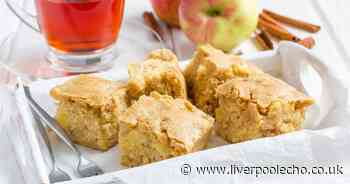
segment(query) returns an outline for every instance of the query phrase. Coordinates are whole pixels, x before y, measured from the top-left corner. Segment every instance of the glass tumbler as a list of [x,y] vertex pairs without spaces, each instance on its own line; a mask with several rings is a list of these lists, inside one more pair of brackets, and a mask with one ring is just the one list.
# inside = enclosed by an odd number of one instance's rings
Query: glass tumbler
[[79,73],[94,72],[106,69],[113,65],[113,61],[117,54],[115,48],[116,41],[120,30],[123,16],[125,0],[35,0],[36,10],[36,15],[33,15],[16,4],[15,0],[6,0],[6,3],[10,10],[23,22],[37,32],[42,34],[47,44],[48,50],[46,57],[53,67],[59,69],[69,72]]

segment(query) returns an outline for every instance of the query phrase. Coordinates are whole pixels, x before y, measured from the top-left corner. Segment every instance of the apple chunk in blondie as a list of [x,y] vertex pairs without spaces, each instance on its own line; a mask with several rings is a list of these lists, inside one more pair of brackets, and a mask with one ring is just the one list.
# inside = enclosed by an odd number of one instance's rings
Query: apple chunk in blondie
[[217,92],[219,102],[219,106],[216,110],[217,133],[226,140],[234,143],[262,137],[268,137],[290,132],[300,129],[303,121],[306,108],[314,103],[313,99],[306,96],[284,82],[267,74],[262,74],[244,78],[236,78],[226,82],[218,87]]
[[161,95],[157,92],[153,92],[148,96],[142,96],[121,116],[120,121],[119,148],[121,152],[121,164],[128,166],[137,166],[193,152],[203,149],[207,144],[213,127],[214,119],[198,109],[187,100],[178,98],[176,99],[166,95]]
[[147,60],[140,64],[129,64],[128,69],[129,76],[128,87],[128,93],[132,99],[136,99],[144,94],[149,95],[152,91],[156,91],[161,94],[168,95],[177,98],[187,98],[186,83],[183,75],[178,65],[177,57],[170,51],[163,49],[151,52],[148,57]]
[[128,105],[128,101],[126,88],[124,84],[107,80],[91,75],[80,75],[56,87],[51,90],[51,96],[58,101],[58,106],[56,116],[57,121],[73,142],[95,149],[102,150],[107,150],[113,146],[118,142],[118,118],[121,113],[127,109]]
[[203,45],[198,48],[194,57],[191,62],[188,66],[185,71],[185,76],[187,84],[189,97],[191,98],[196,106],[205,112],[211,115],[215,114],[215,109],[217,106],[217,99],[215,95],[217,86],[234,77],[246,77],[252,74],[257,73],[262,73],[259,69],[253,65],[243,60],[239,57],[231,54],[226,54],[221,51],[214,48],[209,45]]

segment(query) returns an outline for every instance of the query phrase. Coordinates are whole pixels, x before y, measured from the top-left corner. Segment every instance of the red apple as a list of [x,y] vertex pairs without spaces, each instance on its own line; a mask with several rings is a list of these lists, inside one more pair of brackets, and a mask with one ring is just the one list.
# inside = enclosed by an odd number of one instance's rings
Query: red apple
[[152,5],[154,10],[160,19],[170,25],[173,26],[179,27],[178,8],[181,0],[151,0]]
[[198,44],[208,43],[215,47],[224,51],[228,52],[245,40],[249,38],[252,33],[256,30],[258,19],[257,0],[182,0],[179,7],[179,16],[181,28],[186,34],[189,39]]

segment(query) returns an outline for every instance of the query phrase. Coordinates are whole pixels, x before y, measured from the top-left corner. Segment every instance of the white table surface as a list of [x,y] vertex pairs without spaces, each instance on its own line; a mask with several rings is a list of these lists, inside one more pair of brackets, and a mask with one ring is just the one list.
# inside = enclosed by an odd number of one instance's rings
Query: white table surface
[[[296,0],[292,1],[288,0],[260,0],[260,5],[292,16],[322,24],[322,32],[316,35],[317,45],[313,51],[327,62],[330,66],[335,65],[340,65],[346,68],[350,68],[350,35],[349,37],[350,26],[349,22],[350,16],[350,0],[338,0],[334,1],[324,0]],[[8,138],[0,132],[0,184],[19,184],[23,183],[23,179],[19,173],[13,153],[11,149],[6,149],[8,146]],[[1,24],[0,33],[0,40],[4,39],[9,33],[15,32],[18,28],[19,22],[10,12],[5,5],[4,0],[0,0],[0,20]],[[127,17],[137,16],[141,17],[141,13],[145,10],[151,10],[148,0],[127,0],[125,20],[129,18]],[[182,40],[184,40],[183,35],[180,33],[175,31],[176,45],[177,50],[181,56],[181,54],[186,55],[186,46],[184,46]],[[7,81],[6,73],[0,68],[0,85],[9,81]],[[0,110],[0,116],[4,116],[3,115]]]

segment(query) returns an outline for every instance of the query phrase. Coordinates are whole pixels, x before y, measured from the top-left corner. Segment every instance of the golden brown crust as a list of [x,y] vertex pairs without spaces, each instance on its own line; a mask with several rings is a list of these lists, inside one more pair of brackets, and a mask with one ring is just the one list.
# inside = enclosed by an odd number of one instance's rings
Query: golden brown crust
[[224,54],[223,52],[210,46],[211,45],[204,45],[198,47],[192,60],[187,66],[184,72],[185,77],[187,82],[189,86],[193,86],[193,82],[194,82],[198,67],[199,67],[204,59],[210,56],[212,56]]
[[313,104],[313,99],[306,96],[284,82],[267,74],[259,74],[244,78],[235,78],[228,81],[221,85],[217,88],[217,94],[219,101],[219,105],[216,111],[217,134],[227,140],[234,143],[264,137],[273,136],[294,131],[299,130],[304,119],[304,114],[307,107]]
[[281,101],[285,103],[296,103],[296,108],[302,108],[307,107],[313,104],[314,102],[313,98],[308,97],[283,81],[273,77],[268,74],[267,73],[251,76],[247,78],[235,78],[218,87],[217,92],[218,96],[230,94],[234,98],[239,98],[243,100],[255,102],[260,108],[266,108],[270,106],[273,102],[277,101]]
[[187,98],[187,94],[186,83],[183,75],[178,65],[177,57],[168,50],[159,50],[151,53],[146,61],[140,64],[130,64],[128,67],[129,78],[128,85],[128,93],[132,99],[137,99],[143,94],[149,95],[152,91],[156,91],[162,94],[168,95],[179,98]]
[[168,62],[175,64],[179,63],[178,62],[178,60],[175,54],[171,51],[167,49],[161,49],[153,51],[150,53],[149,54],[147,58],[148,59],[158,60]]
[[[120,143],[124,160],[123,164],[131,166],[147,163],[200,150],[204,148],[207,144],[214,121],[214,119],[199,110],[188,101],[180,98],[176,99],[166,95],[161,95],[153,91],[150,96],[141,96],[138,101],[133,104],[120,118],[121,124]],[[136,130],[137,132],[137,136],[142,136],[149,141],[148,142],[150,148],[159,148],[151,151],[147,148],[140,150],[131,150],[134,152],[140,152],[139,156],[132,156],[128,155],[131,145],[140,146],[136,143],[132,143],[129,139],[125,139],[129,134]],[[144,162],[140,157],[147,157],[147,161]],[[148,154],[140,155],[144,152],[151,152]],[[158,155],[156,159],[154,155]]]
[[127,96],[126,84],[111,81],[90,75],[81,75],[69,80],[63,84],[58,86],[51,90],[51,94],[55,99],[59,101],[56,116],[58,122],[72,140],[76,143],[95,149],[104,151],[114,146],[118,142],[119,122],[119,117],[127,108],[130,102]]
[[237,77],[246,77],[253,74],[258,73],[262,73],[262,71],[253,65],[234,55],[226,54],[221,51],[214,48],[208,45],[203,45],[198,48],[196,53],[193,59],[186,69],[185,74],[188,90],[188,94],[192,99],[195,105],[210,115],[214,115],[214,112],[217,105],[217,99],[215,95],[217,86],[232,78]]
[[109,103],[111,99],[112,94],[117,90],[125,86],[126,85],[120,82],[115,82],[108,80],[92,75],[80,75],[67,81],[63,84],[57,86],[50,91],[52,97],[59,101],[72,101],[89,105],[93,107],[100,107],[105,105]]

